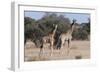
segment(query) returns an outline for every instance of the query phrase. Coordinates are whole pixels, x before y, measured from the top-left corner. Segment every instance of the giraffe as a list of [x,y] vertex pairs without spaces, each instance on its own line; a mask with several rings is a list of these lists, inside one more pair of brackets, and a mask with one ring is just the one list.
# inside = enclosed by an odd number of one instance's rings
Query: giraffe
[[61,39],[61,49],[63,49],[63,47],[65,44],[67,40],[68,46],[68,48],[67,53],[68,55],[71,47],[71,43],[72,35],[74,28],[74,24],[77,22],[75,21],[77,20],[73,19],[72,23],[69,29],[66,33],[62,33],[59,38]]
[[[43,48],[40,49],[40,54],[44,52],[45,47],[44,49],[44,47],[47,42],[48,40],[50,44],[50,48],[51,52],[50,51],[50,56],[52,56],[53,51],[54,47],[54,43],[55,39],[54,40],[55,34],[57,30],[58,25],[54,25],[53,23],[54,28],[53,31],[46,36],[45,36],[41,39],[43,39]],[[40,55],[40,56],[41,56],[42,55]]]

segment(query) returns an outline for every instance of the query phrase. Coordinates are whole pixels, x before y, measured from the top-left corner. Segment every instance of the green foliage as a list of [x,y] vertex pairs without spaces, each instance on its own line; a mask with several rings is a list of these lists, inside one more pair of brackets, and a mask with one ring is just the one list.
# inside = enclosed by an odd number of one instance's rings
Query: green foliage
[[87,23],[83,26],[83,30],[86,30],[89,35],[90,33],[90,23],[91,22]]
[[24,19],[24,23],[25,25],[30,24],[34,24],[35,23],[35,19],[33,19],[29,17],[25,17]]
[[41,29],[45,32],[45,36],[46,35],[54,29],[54,24],[57,25],[58,25],[58,27],[57,31],[60,32],[66,32],[68,29],[70,22],[70,20],[69,19],[64,17],[63,15],[59,15],[52,13],[46,13],[44,16],[44,17],[37,21],[37,24],[39,24],[39,28]]
[[74,31],[72,35],[73,37],[73,39],[80,40],[84,40],[88,39],[88,35],[87,31],[82,29],[82,28],[79,29]]

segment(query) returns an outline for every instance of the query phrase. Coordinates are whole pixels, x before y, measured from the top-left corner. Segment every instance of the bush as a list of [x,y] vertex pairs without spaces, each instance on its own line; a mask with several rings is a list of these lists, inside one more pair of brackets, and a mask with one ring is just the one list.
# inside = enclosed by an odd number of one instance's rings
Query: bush
[[87,31],[82,29],[82,28],[79,29],[74,31],[72,35],[74,40],[84,40],[88,39],[88,35]]

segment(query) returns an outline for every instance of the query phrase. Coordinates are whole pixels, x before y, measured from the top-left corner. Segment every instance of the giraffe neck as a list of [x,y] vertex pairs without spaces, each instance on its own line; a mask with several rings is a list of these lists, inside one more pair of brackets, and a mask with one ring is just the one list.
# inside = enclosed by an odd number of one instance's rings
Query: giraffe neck
[[74,30],[74,24],[72,23],[70,28],[69,29],[66,33],[63,34],[67,35],[72,35],[72,34]]
[[71,28],[71,35],[73,33],[74,27],[73,25]]
[[70,31],[72,32],[70,32],[72,35],[74,28],[74,23],[75,25],[74,21],[71,25]]
[[53,32],[53,34],[55,34],[57,29],[56,27]]

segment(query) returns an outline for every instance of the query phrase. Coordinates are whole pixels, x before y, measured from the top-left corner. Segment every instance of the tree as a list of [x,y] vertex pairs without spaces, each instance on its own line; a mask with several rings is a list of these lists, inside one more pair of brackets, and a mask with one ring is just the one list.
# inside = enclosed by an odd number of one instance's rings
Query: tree
[[33,32],[34,28],[33,28],[35,24],[35,19],[33,19],[29,17],[25,17],[24,20],[24,37],[25,35],[24,39],[25,37],[24,42],[25,44],[27,39],[31,39],[32,41],[33,37]]
[[62,32],[66,32],[68,29],[70,22],[69,18],[65,18],[64,15],[58,15],[54,13],[46,13],[41,19],[36,22],[39,24],[39,25],[41,29],[43,29],[44,32],[48,34],[51,30],[52,32],[53,27],[54,28],[53,24],[59,25],[58,26],[58,30],[57,31],[61,33]]
[[90,33],[90,19],[88,19],[88,23],[84,23],[83,30],[86,30],[89,35]]
[[73,37],[73,39],[78,40],[84,40],[88,39],[88,35],[87,31],[82,29],[83,28],[79,28],[79,29],[74,31],[72,35]]
[[29,17],[25,17],[24,19],[24,23],[25,25],[30,24],[34,24],[35,23],[35,19]]

